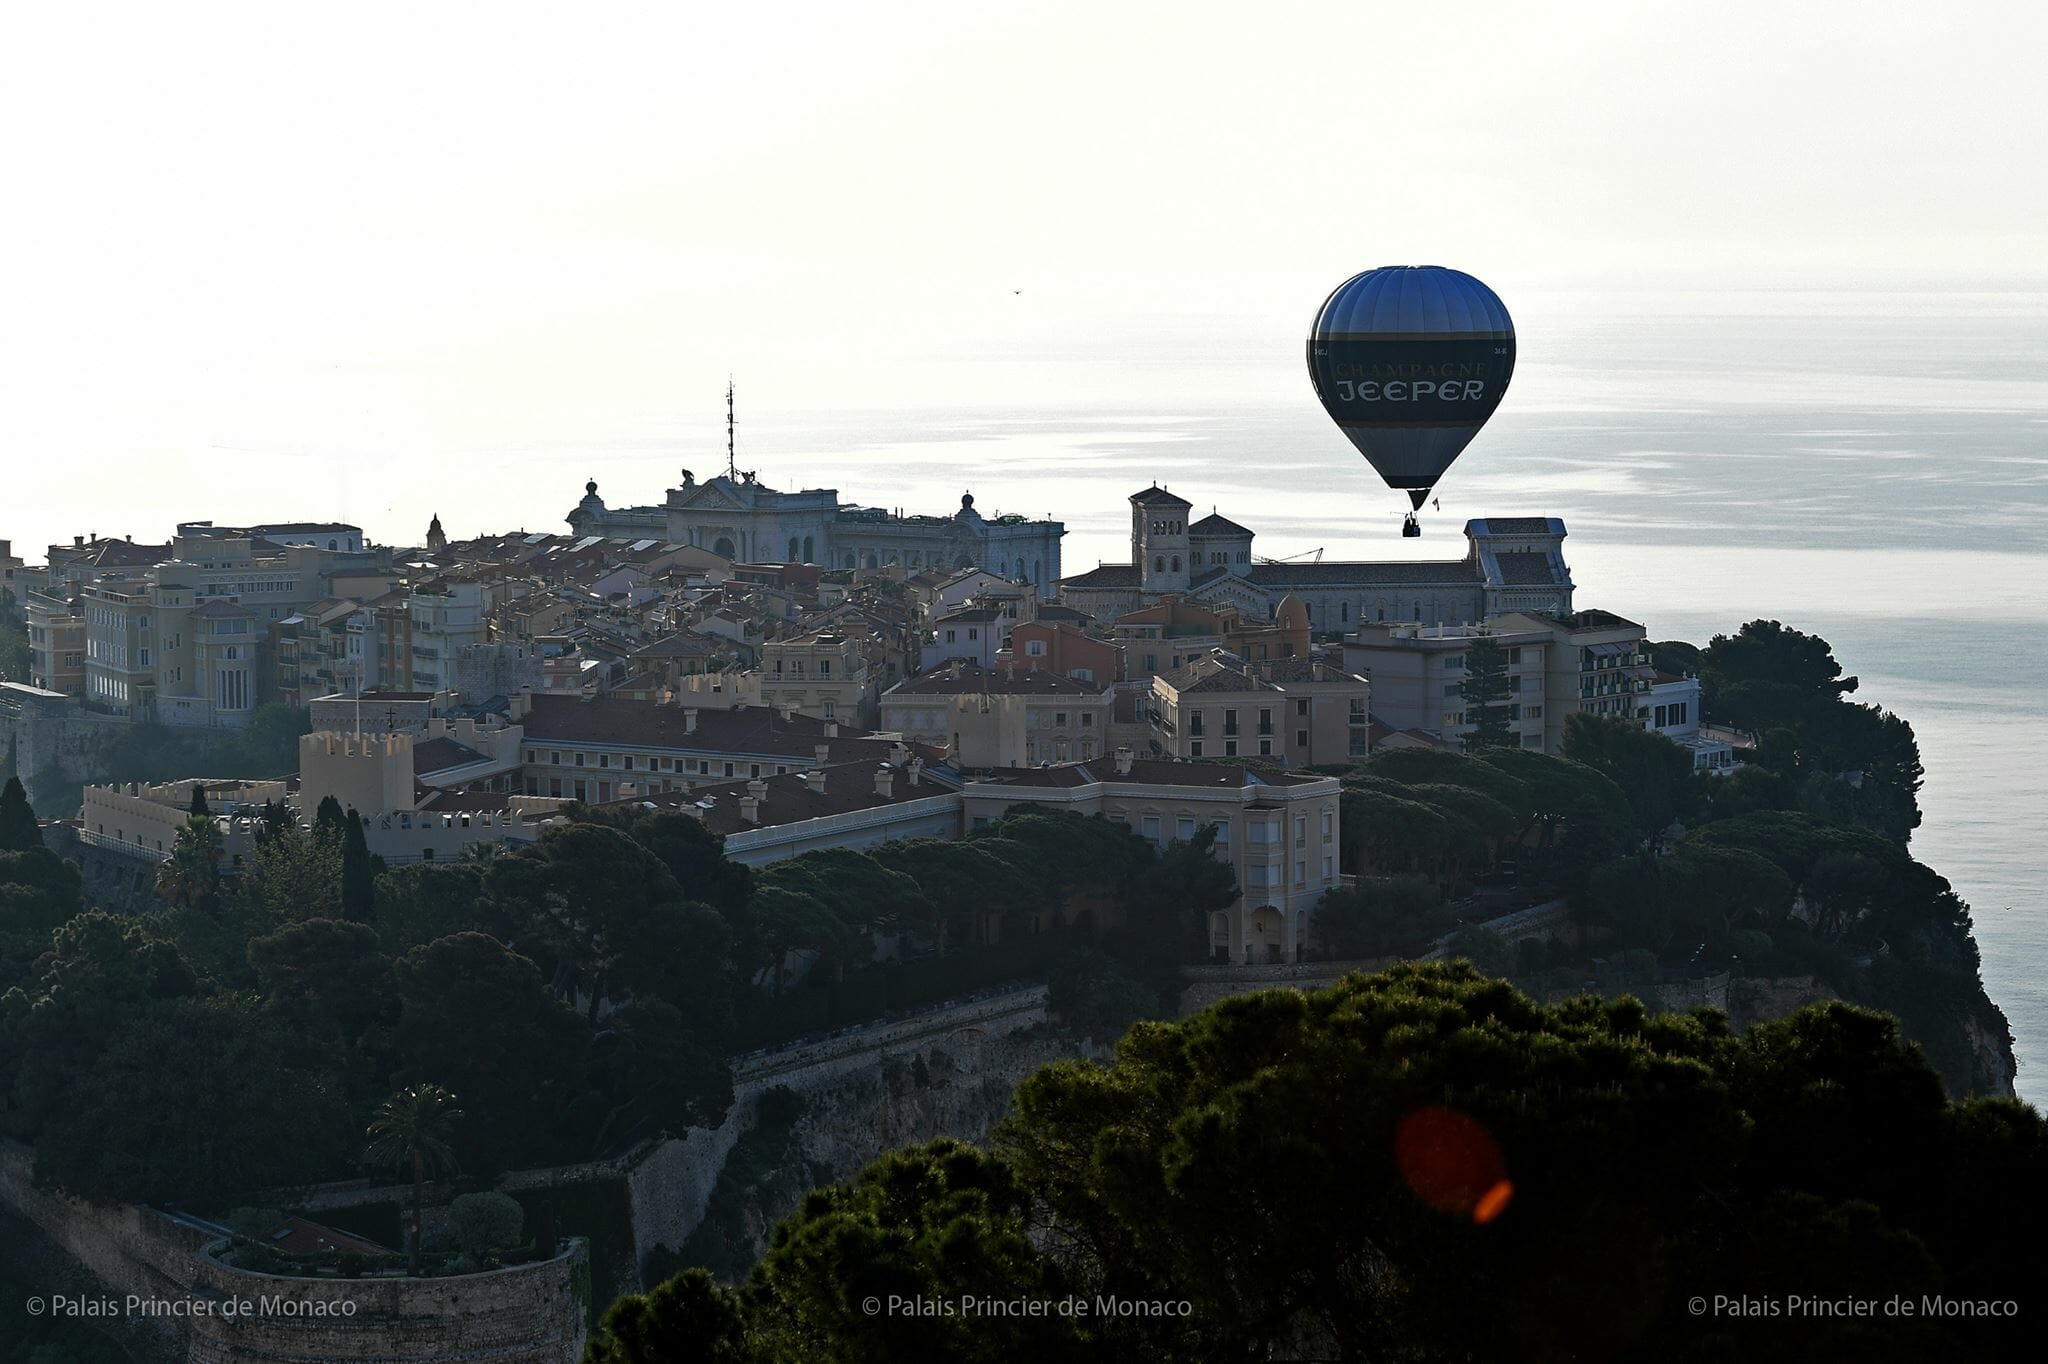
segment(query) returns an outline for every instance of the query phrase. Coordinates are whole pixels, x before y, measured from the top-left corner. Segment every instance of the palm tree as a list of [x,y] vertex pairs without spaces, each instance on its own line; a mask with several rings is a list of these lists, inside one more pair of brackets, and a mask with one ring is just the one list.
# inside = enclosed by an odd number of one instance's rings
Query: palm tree
[[220,876],[218,863],[222,854],[223,842],[220,830],[210,817],[193,815],[176,836],[170,856],[159,865],[154,890],[167,904],[211,912],[218,894]]
[[371,1140],[364,1157],[366,1163],[376,1168],[390,1168],[402,1173],[409,1167],[413,1179],[412,1224],[409,1251],[409,1272],[416,1278],[420,1272],[423,1187],[430,1174],[453,1174],[457,1163],[450,1142],[454,1125],[463,1116],[452,1093],[438,1084],[413,1085],[393,1095],[381,1105],[365,1133]]

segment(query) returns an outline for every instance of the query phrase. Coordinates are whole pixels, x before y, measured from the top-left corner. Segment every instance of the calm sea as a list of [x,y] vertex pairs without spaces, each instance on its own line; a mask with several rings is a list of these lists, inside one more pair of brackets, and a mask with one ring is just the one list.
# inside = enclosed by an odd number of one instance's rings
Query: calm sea
[[[1067,571],[1128,558],[1126,494],[1156,480],[1255,529],[1260,554],[1387,558],[1457,555],[1466,516],[1549,513],[1565,518],[1579,601],[1644,621],[1654,637],[1705,641],[1754,617],[1773,617],[1827,637],[1867,699],[1907,716],[1919,735],[1927,777],[1914,853],[1949,878],[1973,907],[1985,982],[2017,1033],[2022,1095],[2048,1099],[2048,733],[2048,295],[1731,295],[1539,298],[1516,308],[1522,365],[1501,411],[1444,482],[1420,542],[1396,537],[1403,502],[1377,482],[1319,411],[1300,371],[1299,343],[1256,331],[1218,345],[1193,323],[1162,323],[1157,354],[1106,353],[1071,381],[1086,404],[1009,410],[838,413],[755,427],[750,436],[765,481],[833,483],[848,497],[926,511],[950,508],[971,488],[982,512],[1058,513],[1068,526]],[[1047,365],[1013,361],[1033,396],[1048,392]]]

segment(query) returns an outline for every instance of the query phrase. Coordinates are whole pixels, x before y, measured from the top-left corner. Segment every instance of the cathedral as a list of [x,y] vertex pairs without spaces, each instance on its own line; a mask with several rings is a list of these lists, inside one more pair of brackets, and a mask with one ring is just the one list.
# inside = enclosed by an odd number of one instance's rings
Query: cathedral
[[1292,594],[1306,607],[1316,632],[1347,632],[1362,624],[1394,622],[1468,623],[1513,611],[1570,614],[1574,587],[1561,548],[1567,531],[1559,518],[1515,517],[1468,520],[1465,527],[1467,551],[1461,559],[1438,561],[1295,562],[1262,560],[1252,552],[1253,532],[1215,513],[1190,522],[1191,503],[1157,484],[1131,495],[1131,562],[1105,565],[1062,580],[1060,595],[1064,603],[1106,621],[1173,596],[1197,603],[1235,606],[1247,619],[1272,619],[1281,600]]

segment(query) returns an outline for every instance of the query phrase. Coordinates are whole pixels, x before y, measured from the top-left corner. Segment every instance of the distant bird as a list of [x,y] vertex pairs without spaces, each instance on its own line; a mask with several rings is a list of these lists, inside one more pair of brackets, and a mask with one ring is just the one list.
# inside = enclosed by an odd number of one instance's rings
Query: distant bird
[[1013,294],[1021,295],[1021,289],[1013,290]]
[[1434,510],[1441,510],[1440,502],[1440,498],[1432,498],[1432,505]]

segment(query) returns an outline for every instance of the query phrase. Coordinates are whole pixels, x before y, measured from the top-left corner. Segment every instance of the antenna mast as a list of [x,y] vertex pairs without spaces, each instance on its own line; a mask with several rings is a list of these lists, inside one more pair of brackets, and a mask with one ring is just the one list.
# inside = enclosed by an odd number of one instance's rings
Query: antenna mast
[[735,437],[734,386],[729,374],[727,396],[727,407],[728,465],[727,474],[729,481],[737,482],[737,475],[735,459]]

